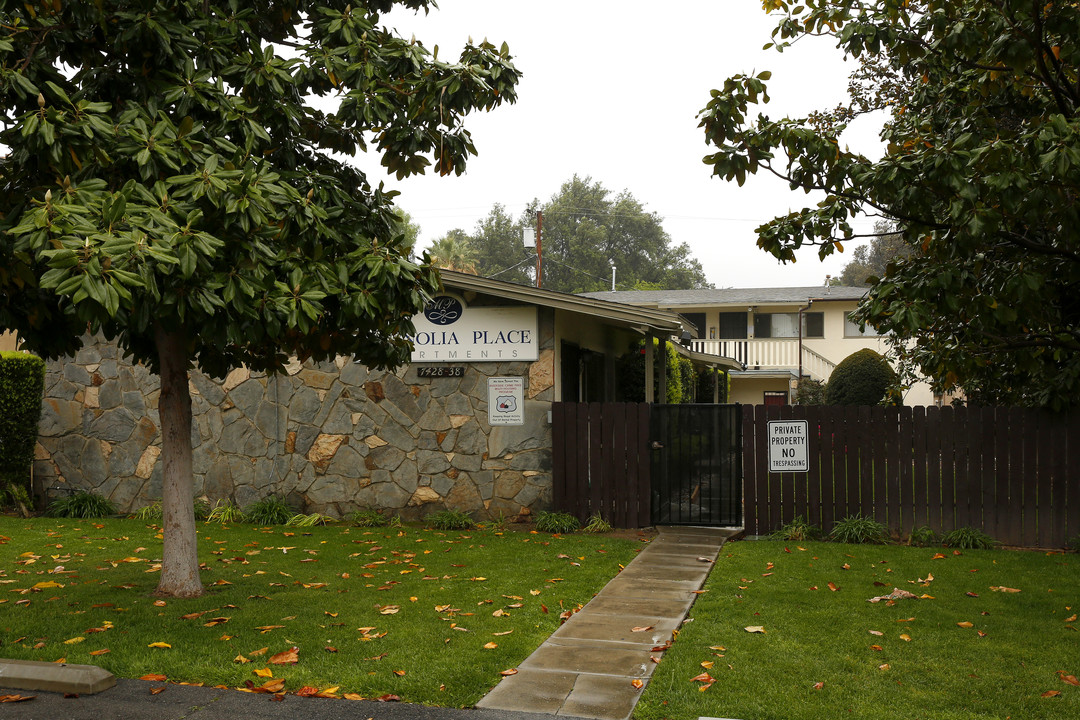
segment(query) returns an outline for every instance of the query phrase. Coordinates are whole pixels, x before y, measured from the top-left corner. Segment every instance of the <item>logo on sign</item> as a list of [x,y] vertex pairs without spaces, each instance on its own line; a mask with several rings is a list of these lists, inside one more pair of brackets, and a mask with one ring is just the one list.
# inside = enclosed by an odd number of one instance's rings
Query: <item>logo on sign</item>
[[424,315],[427,320],[436,325],[443,326],[449,325],[455,322],[461,318],[463,313],[463,307],[461,302],[455,298],[448,296],[437,296],[424,308]]

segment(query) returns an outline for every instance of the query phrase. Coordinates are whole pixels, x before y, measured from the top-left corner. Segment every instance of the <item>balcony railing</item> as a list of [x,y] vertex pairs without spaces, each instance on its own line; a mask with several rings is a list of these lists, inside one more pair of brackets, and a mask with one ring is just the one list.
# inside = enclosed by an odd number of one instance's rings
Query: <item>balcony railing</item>
[[[732,358],[746,366],[747,370],[785,370],[797,372],[799,367],[799,343],[797,339],[781,339],[710,340],[700,339],[692,340],[692,351]],[[835,366],[833,362],[803,345],[802,350],[802,372],[817,380],[827,380]]]

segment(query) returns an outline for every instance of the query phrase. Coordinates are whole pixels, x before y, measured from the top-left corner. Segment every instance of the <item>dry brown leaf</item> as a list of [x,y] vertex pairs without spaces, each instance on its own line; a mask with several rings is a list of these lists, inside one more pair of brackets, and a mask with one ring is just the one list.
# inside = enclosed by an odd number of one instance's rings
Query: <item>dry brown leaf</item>
[[518,670],[515,668],[510,668],[499,672],[499,674],[503,676],[511,676],[517,674]]
[[298,647],[293,646],[291,649],[276,654],[270,657],[268,663],[281,665],[288,664],[296,664],[298,661]]
[[655,626],[636,626],[631,629],[631,632],[646,632],[653,629]]
[[690,679],[691,682],[697,681],[700,682],[711,683],[715,682],[715,678],[714,678],[706,672],[704,672]]
[[912,638],[911,637],[911,636],[906,633],[902,633],[899,637],[906,642],[910,642]]
[[138,678],[141,680],[153,682],[163,682],[167,680],[167,676],[163,674],[148,674]]
[[882,646],[874,644],[870,646],[870,649],[875,651],[879,651],[879,652],[883,650]]
[[10,703],[27,701],[35,698],[37,696],[24,696],[17,694],[6,694],[4,695],[0,695],[0,703]]
[[956,623],[958,627],[965,628],[969,628],[973,627],[973,623],[972,623],[968,621],[964,621]]
[[765,634],[766,632],[763,626],[748,626],[743,629],[749,633],[756,633]]
[[1064,682],[1068,684],[1076,686],[1080,686],[1080,681],[1073,675],[1067,675],[1062,671],[1058,671],[1057,673],[1060,679]]
[[1052,690],[1041,693],[1041,697],[1046,698],[1061,696],[1061,692],[1057,690]]
[[887,663],[880,665],[878,667],[879,670],[885,671],[890,669],[890,665]]
[[93,651],[88,654],[91,656],[100,656],[109,653],[111,649],[105,648]]
[[483,645],[484,650],[485,649],[494,649],[498,647],[497,643],[493,642],[489,642]]
[[989,588],[993,591],[1007,593],[1017,593],[1021,592],[1020,589],[1012,588],[1001,586],[992,586]]
[[827,583],[828,588],[832,591],[838,591],[838,587],[835,583],[831,581]]
[[822,690],[824,686],[824,682],[817,682],[811,687],[816,690]]
[[874,630],[870,630],[869,633],[876,636],[883,636],[884,633],[880,631]]
[[631,685],[636,689],[641,689],[644,684],[642,680],[636,678],[631,681]]

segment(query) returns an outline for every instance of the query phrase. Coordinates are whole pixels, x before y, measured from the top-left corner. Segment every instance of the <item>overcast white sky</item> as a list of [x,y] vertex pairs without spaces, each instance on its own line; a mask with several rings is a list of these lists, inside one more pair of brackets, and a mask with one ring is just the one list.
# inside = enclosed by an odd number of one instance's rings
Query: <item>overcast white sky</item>
[[[849,66],[830,42],[800,43],[782,54],[763,48],[776,21],[763,12],[760,0],[670,0],[660,3],[637,0],[548,0],[540,4],[505,0],[439,0],[439,8],[426,17],[398,11],[384,19],[406,38],[413,34],[429,48],[438,43],[441,58],[455,58],[468,37],[508,43],[522,76],[518,103],[472,116],[468,124],[479,152],[462,177],[428,175],[399,182],[387,177],[387,186],[402,191],[397,203],[420,225],[422,247],[456,227],[469,230],[499,202],[515,217],[536,197],[545,202],[575,173],[597,180],[614,193],[626,188],[651,211],[658,213],[674,243],[686,242],[716,287],[778,287],[822,284],[827,273],[838,275],[855,246],[821,264],[814,249],[804,250],[796,264],[783,265],[756,247],[754,228],[774,216],[814,203],[812,196],[792,192],[776,178],[756,177],[742,187],[711,177],[701,158],[710,152],[695,118],[709,100],[709,91],[733,74],[771,70],[770,103],[762,107],[769,116],[803,115],[813,109],[832,107],[844,99]],[[876,127],[851,129],[845,139],[854,148],[877,155]],[[379,170],[360,160],[375,181]]]

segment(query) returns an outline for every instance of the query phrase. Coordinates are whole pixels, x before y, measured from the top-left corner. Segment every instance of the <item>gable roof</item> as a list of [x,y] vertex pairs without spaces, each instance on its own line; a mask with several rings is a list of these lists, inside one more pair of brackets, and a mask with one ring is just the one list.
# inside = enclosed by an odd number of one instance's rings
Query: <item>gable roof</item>
[[680,306],[737,305],[758,304],[803,304],[810,298],[816,300],[860,300],[867,292],[869,288],[836,286],[827,288],[820,286],[804,287],[762,288],[738,288],[640,291],[613,291],[583,293],[583,297],[661,308]]

